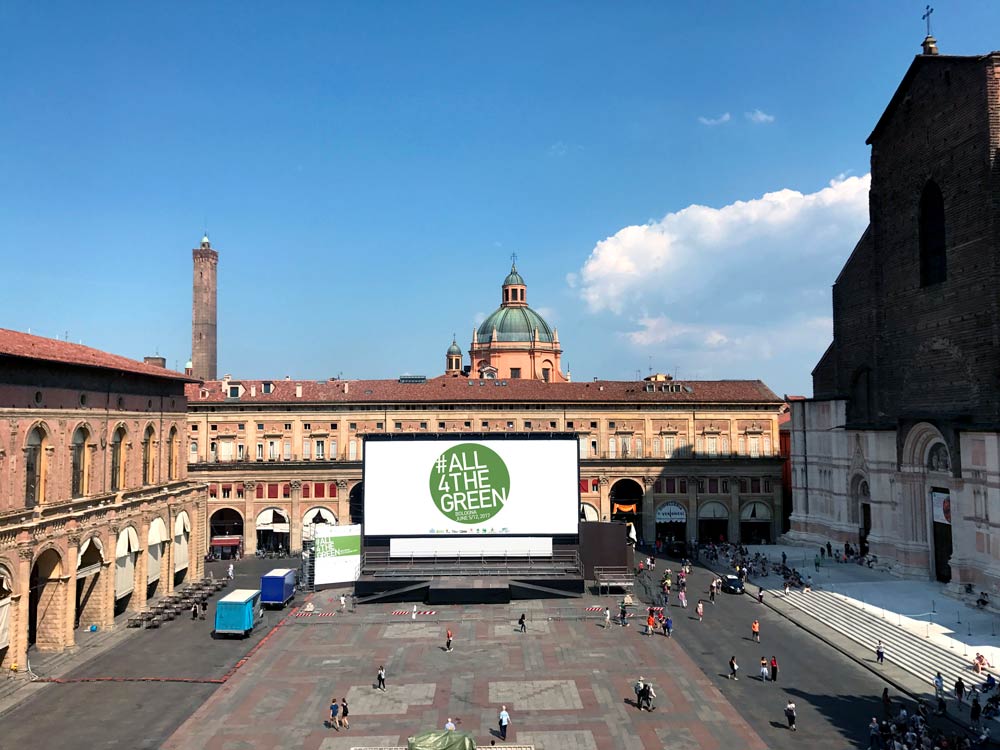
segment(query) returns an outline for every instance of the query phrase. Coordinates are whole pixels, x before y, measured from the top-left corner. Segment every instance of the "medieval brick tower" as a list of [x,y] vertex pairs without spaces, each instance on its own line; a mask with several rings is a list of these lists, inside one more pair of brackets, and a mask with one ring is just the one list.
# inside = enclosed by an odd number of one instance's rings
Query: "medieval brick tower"
[[201,241],[200,247],[193,249],[193,300],[192,323],[192,376],[205,380],[215,380],[217,375],[217,278],[218,252],[211,247],[209,239],[206,234]]

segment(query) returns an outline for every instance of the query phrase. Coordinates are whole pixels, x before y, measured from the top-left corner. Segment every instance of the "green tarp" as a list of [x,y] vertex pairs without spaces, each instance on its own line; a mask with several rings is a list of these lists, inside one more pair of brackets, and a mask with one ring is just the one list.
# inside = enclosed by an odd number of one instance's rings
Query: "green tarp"
[[476,744],[471,734],[463,731],[431,730],[417,735],[408,739],[408,750],[476,750]]

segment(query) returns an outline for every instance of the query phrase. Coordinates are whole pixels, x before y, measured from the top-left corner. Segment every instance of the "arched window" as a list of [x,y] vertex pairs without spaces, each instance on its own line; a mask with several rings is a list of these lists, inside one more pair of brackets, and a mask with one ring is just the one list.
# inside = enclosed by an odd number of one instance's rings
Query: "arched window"
[[71,495],[74,499],[90,494],[90,459],[87,449],[87,443],[89,436],[87,428],[81,425],[74,431],[71,448],[72,454],[71,458],[72,462]]
[[928,181],[923,190],[920,201],[919,214],[920,283],[924,287],[944,282],[947,276],[945,221],[943,199],[940,189],[933,181]]
[[124,427],[118,427],[113,434],[111,442],[111,473],[110,480],[112,492],[118,491],[124,488],[125,484],[126,468],[126,463],[124,451],[124,443],[126,435]]
[[46,434],[40,426],[36,426],[28,433],[25,449],[25,500],[27,509],[45,501],[45,484],[47,464],[47,452],[48,442]]
[[171,427],[168,435],[167,450],[168,471],[167,476],[168,480],[173,480],[177,479],[178,473],[178,436],[176,427]]
[[154,454],[155,436],[153,426],[148,426],[144,434],[142,444],[142,485],[152,484],[155,476],[155,458]]

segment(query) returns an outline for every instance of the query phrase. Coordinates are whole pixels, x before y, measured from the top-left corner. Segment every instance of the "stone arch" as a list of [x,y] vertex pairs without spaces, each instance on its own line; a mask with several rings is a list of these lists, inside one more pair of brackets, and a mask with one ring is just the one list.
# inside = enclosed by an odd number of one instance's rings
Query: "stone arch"
[[334,511],[325,505],[318,505],[311,507],[303,513],[302,520],[302,531],[303,539],[308,540],[313,538],[316,526],[325,525],[329,525],[334,526],[340,524]]
[[620,520],[633,523],[639,529],[642,516],[644,491],[641,481],[633,478],[621,478],[613,482],[609,490],[609,496],[611,515],[611,520]]
[[290,549],[290,532],[291,516],[288,510],[278,505],[271,505],[258,512],[255,520],[256,540],[256,548],[258,552],[282,552],[287,553]]
[[54,546],[47,546],[36,555],[32,565],[29,582],[29,604],[28,645],[33,645],[40,651],[59,651],[65,646],[66,620],[67,615],[64,596],[66,583],[62,553]]
[[180,584],[186,576],[189,565],[191,527],[190,518],[186,510],[181,510],[174,519],[173,532],[173,571],[169,572],[174,576],[174,586]]
[[142,549],[138,532],[134,526],[130,524],[120,530],[115,540],[115,613],[123,612],[128,607],[135,585],[136,572],[138,557]]
[[[951,470],[951,458],[946,439],[937,427],[927,422],[921,422],[912,426],[906,434],[903,444],[901,459],[901,469],[912,471],[925,472],[929,470],[928,463],[933,449],[939,444],[945,447],[949,464],[947,471]],[[940,455],[940,451],[936,452]]]
[[227,505],[217,507],[213,505],[209,519],[209,526],[210,548],[214,554],[224,559],[228,558],[244,548],[245,520],[242,512],[235,507]]
[[104,542],[96,532],[85,535],[78,550],[76,578],[76,597],[74,619],[74,628],[95,624],[99,626],[105,625],[106,605],[104,591],[105,587],[102,577],[106,562]]
[[166,555],[166,548],[171,538],[166,523],[162,517],[156,516],[150,520],[147,538],[146,551],[146,566],[147,600],[152,598],[156,595],[162,575],[166,575],[167,571],[163,570],[163,561]]
[[856,473],[851,478],[849,483],[850,493],[850,498],[847,509],[847,522],[854,527],[859,527],[861,516],[861,504],[870,501],[870,488],[869,481],[866,475],[862,473]]

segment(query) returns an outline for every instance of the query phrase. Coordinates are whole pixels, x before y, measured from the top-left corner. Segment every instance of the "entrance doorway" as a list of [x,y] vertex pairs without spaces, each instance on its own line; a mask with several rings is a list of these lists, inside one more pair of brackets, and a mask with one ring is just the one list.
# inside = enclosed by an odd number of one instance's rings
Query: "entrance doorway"
[[629,479],[620,479],[610,489],[609,497],[611,505],[611,520],[631,523],[636,532],[637,536],[641,534],[642,528],[642,509],[643,489],[636,481]]
[[772,523],[772,515],[770,507],[763,502],[755,501],[742,506],[740,517],[740,541],[744,544],[765,544],[770,542]]
[[258,555],[267,553],[286,554],[290,551],[289,541],[290,533],[289,517],[284,511],[278,508],[268,508],[260,512],[256,520],[257,548]]
[[350,490],[349,497],[349,511],[351,524],[359,524],[364,522],[364,491],[363,482],[359,482]]
[[680,503],[671,501],[662,504],[657,508],[655,516],[656,539],[665,545],[669,545],[673,542],[685,542],[687,533],[687,511]]
[[698,513],[698,523],[699,543],[706,543],[711,542],[716,543],[728,541],[729,510],[722,503],[715,501],[710,501],[701,506]]
[[870,502],[863,502],[861,506],[862,524],[859,530],[859,545],[862,557],[867,555],[869,550],[868,538],[871,532],[872,523],[871,518],[871,506]]
[[931,488],[931,495],[933,522],[933,535],[935,574],[938,581],[948,583],[951,579],[950,559],[953,551],[952,540],[950,494],[948,489],[942,488]]
[[101,575],[103,559],[103,547],[100,538],[92,537],[81,543],[76,576],[76,595],[74,628],[93,624],[104,625],[102,607],[104,597],[100,595]]
[[50,651],[59,650],[63,644],[60,635],[64,626],[60,613],[65,612],[65,606],[60,606],[59,598],[62,593],[62,583],[63,567],[60,555],[53,549],[48,549],[39,556],[32,568],[29,580],[30,589],[29,602],[28,643],[41,651]]
[[244,524],[242,515],[234,509],[228,508],[223,508],[214,512],[210,518],[210,552],[219,559],[233,559],[243,546]]

